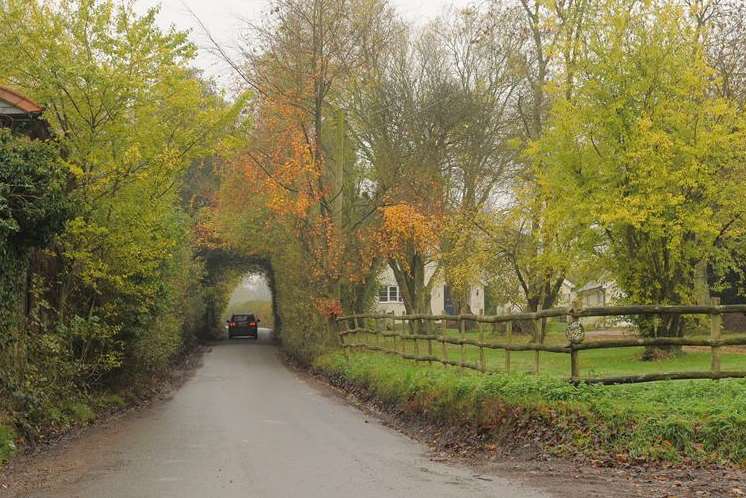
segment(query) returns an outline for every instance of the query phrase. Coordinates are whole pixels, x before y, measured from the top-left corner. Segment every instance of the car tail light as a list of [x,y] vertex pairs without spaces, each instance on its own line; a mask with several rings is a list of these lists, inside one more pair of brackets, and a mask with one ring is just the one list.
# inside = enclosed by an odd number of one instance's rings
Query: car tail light
[[229,326],[234,327],[236,325],[235,322],[231,322],[230,321]]
[[256,322],[252,322],[248,325],[250,325],[250,327],[256,327],[257,325],[257,323]]

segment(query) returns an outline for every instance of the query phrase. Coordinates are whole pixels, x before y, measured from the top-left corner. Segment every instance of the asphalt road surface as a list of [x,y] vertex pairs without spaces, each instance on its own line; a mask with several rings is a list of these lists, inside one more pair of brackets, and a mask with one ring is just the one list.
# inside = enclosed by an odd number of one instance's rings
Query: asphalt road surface
[[546,494],[496,476],[475,475],[469,468],[430,461],[426,448],[382,424],[314,383],[309,383],[282,364],[270,339],[270,330],[262,329],[259,342],[238,339],[217,345],[205,355],[203,365],[187,383],[169,400],[128,421],[118,437],[85,454],[92,460],[83,476],[31,495],[37,497],[128,498],[132,497],[175,498],[279,498],[302,497],[337,498],[377,498],[542,497]]

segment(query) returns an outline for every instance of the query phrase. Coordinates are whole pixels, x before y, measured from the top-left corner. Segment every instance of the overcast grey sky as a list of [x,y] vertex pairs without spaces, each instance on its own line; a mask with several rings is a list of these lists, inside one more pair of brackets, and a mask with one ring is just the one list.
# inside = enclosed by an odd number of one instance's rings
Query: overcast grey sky
[[[137,0],[135,4],[137,9],[144,12],[147,8],[160,4],[161,8],[159,23],[164,27],[175,26],[180,29],[191,29],[194,42],[200,47],[206,47],[208,44],[201,30],[197,27],[194,19],[189,12],[189,8],[205,23],[216,38],[226,47],[235,46],[242,19],[260,19],[268,7],[269,0]],[[468,5],[471,0],[391,0],[392,4],[397,8],[404,18],[414,23],[422,23],[438,15],[447,7],[453,5],[458,7]],[[209,74],[225,85],[232,77],[228,67],[202,49],[197,64]]]

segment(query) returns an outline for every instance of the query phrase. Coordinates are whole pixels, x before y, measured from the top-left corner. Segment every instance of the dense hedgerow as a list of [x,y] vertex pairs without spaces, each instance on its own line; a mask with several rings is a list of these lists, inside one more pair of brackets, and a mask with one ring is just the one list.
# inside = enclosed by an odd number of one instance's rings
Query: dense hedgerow
[[746,462],[746,380],[667,382],[622,386],[571,385],[559,378],[522,374],[514,375],[462,372],[457,369],[418,365],[396,358],[364,353],[353,354],[349,360],[340,352],[320,356],[313,365],[328,375],[337,377],[365,389],[382,402],[417,417],[426,417],[429,421],[465,425],[497,434],[506,426],[516,427],[509,435],[514,439],[546,429],[552,443],[546,450],[571,454],[579,453],[596,458],[612,458],[633,461],[680,461],[686,459],[701,463],[724,462],[739,464]]
[[129,4],[109,1],[55,3],[13,0],[2,4],[4,24],[0,25],[0,82],[37,101],[45,111],[36,123],[49,129],[52,139],[34,141],[0,129],[0,427],[12,427],[12,432],[0,433],[0,460],[8,447],[3,441],[13,433],[28,441],[89,421],[111,405],[112,394],[132,390],[167,370],[178,356],[195,344],[198,332],[214,324],[207,312],[210,289],[205,284],[205,262],[197,255],[194,232],[196,214],[208,189],[194,173],[196,163],[215,155],[216,144],[232,132],[240,105],[232,107],[190,67],[197,51],[183,32],[161,30],[156,23],[157,8],[140,15]]

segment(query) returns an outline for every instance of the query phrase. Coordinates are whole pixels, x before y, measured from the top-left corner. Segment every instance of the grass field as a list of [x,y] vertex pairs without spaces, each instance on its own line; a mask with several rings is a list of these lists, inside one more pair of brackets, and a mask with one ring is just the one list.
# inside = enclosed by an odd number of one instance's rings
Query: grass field
[[[680,355],[654,361],[641,361],[643,347],[604,349],[579,352],[581,378],[676,372],[705,371],[710,370],[711,354],[706,350],[686,350]],[[540,372],[549,376],[570,377],[570,354],[540,352]],[[535,353],[531,351],[510,353],[511,372],[534,372]],[[743,353],[725,351],[721,353],[721,371],[746,371],[746,348]],[[565,324],[560,322],[548,322],[545,344],[558,345],[567,345],[567,340],[564,335]],[[484,349],[488,371],[505,372],[505,350]],[[419,340],[416,348],[413,340],[402,341],[406,353],[425,355],[428,351],[428,342]],[[480,357],[478,348],[471,346],[464,346],[465,362],[478,364]],[[384,338],[379,337],[365,337],[370,344],[383,345],[390,349],[394,349],[394,338]],[[506,343],[506,337],[502,334],[488,332],[485,328],[484,337],[485,342]],[[456,345],[447,345],[447,352],[449,360],[460,361],[461,347]],[[442,344],[437,341],[432,341],[432,355],[443,358]],[[512,343],[530,343],[531,338],[527,335],[513,335]],[[465,333],[466,338],[474,340],[480,339],[479,331],[470,331]],[[445,333],[452,337],[460,337],[459,330],[449,329]],[[590,333],[585,342],[604,340]],[[364,336],[358,336],[361,341]]]

